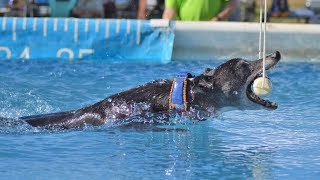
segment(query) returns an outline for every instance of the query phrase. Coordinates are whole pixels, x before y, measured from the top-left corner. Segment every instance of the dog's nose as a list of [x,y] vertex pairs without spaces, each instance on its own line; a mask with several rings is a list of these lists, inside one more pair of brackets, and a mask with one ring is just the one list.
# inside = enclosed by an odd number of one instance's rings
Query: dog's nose
[[279,51],[275,51],[271,56],[273,58],[279,60],[281,59],[281,55]]

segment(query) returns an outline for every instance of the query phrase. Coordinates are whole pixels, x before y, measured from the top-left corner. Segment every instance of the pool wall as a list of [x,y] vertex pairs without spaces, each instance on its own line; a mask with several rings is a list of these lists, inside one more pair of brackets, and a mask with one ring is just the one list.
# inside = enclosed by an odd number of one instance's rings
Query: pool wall
[[[194,59],[205,60],[238,57],[256,58],[258,56],[259,42],[259,33],[260,27],[259,23],[227,22],[176,22],[175,27],[175,38],[173,52],[173,59],[177,60]],[[287,59],[300,61],[320,61],[320,25],[302,24],[279,24],[267,23],[266,48],[267,53],[279,50],[285,58],[282,59]]]
[[[174,60],[206,60],[225,59],[237,57],[256,58],[258,54],[259,29],[260,29],[259,23],[227,22],[171,22],[163,20],[152,20],[148,21],[132,20],[106,19],[86,19],[64,18],[13,18],[5,17],[0,19],[0,59],[25,59],[36,60],[67,59],[71,60],[76,59],[90,59],[106,61],[130,61],[157,62],[164,63]],[[285,59],[307,61],[318,61],[320,58],[320,25],[300,24],[274,24],[268,23],[267,27],[266,44],[267,54],[277,50],[281,52]]]
[[0,19],[0,31],[1,35],[0,42],[0,59],[21,59],[40,60],[63,59],[73,60],[76,59],[90,59],[108,61],[137,61],[160,62],[165,63],[171,60],[172,51],[174,36],[173,28],[174,22],[159,20],[144,21],[140,20],[106,19],[88,19],[66,18],[16,18],[4,17]]

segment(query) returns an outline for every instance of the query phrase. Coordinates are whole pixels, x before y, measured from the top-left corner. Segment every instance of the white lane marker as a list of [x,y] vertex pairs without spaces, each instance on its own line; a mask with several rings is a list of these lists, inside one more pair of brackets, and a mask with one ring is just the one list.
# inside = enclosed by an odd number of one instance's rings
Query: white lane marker
[[127,30],[127,34],[130,34],[131,22],[130,20],[127,20],[127,27],[126,25]]
[[27,18],[25,17],[23,18],[22,29],[25,30],[27,29]]
[[58,28],[58,19],[56,18],[54,18],[54,21],[53,30],[56,32]]
[[85,32],[88,32],[89,26],[89,20],[87,18],[85,21]]
[[96,33],[99,32],[99,28],[100,20],[98,19],[96,19],[95,24],[95,31]]
[[78,42],[78,19],[75,19],[74,22],[74,42]]
[[137,32],[136,37],[137,35],[136,39],[137,38],[136,40],[136,44],[139,45],[141,40],[140,30],[141,32],[140,27],[141,29],[141,22],[139,19],[137,22]]
[[120,31],[120,20],[118,18],[116,21],[116,33],[119,33]]
[[64,31],[67,32],[68,30],[68,20],[70,19],[66,18],[65,17],[64,26]]
[[33,18],[33,31],[36,31],[37,27],[37,18]]
[[8,18],[4,17],[3,16],[2,23],[2,30],[5,31],[6,29],[6,19]]
[[108,18],[106,21],[106,25],[105,29],[106,27],[105,33],[105,37],[108,38],[109,36],[109,32],[110,22]]
[[43,36],[46,37],[47,35],[47,23],[48,19],[46,18],[44,18],[43,23]]
[[17,17],[13,18],[12,31],[13,35],[12,33],[12,40],[15,41],[16,41],[16,30],[17,18],[15,18]]

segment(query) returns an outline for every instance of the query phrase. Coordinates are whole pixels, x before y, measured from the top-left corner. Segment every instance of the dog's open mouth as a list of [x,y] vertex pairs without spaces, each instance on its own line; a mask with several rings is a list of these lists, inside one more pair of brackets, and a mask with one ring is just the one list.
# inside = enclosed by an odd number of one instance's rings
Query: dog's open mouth
[[278,107],[276,102],[272,102],[268,100],[262,98],[257,95],[252,91],[252,87],[253,83],[256,78],[261,77],[259,76],[258,76],[252,80],[248,85],[246,89],[246,94],[249,100],[250,100],[255,103],[259,104],[268,109],[273,110],[277,109],[277,107]]
[[[257,71],[253,72],[253,77],[248,80],[250,81],[248,84],[246,90],[246,94],[249,100],[257,104],[259,104],[266,108],[270,110],[274,110],[277,109],[278,106],[276,102],[272,102],[268,100],[262,98],[257,95],[253,92],[252,87],[254,80],[261,76],[262,72],[262,59],[252,63],[254,64],[253,66],[255,70]],[[266,57],[266,70],[269,70],[270,68],[274,68],[275,66],[281,58],[280,52],[277,51],[273,53]]]

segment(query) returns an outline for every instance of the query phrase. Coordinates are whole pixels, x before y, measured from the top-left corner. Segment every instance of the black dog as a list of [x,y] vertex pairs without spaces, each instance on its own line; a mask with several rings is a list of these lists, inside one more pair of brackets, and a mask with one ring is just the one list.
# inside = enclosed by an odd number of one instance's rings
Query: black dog
[[[116,121],[136,117],[145,117],[151,121],[158,119],[164,120],[173,112],[183,114],[195,119],[204,120],[206,116],[212,116],[217,113],[228,110],[237,109],[243,110],[248,109],[257,109],[263,107],[272,110],[277,108],[277,104],[256,96],[251,89],[254,80],[262,74],[262,60],[248,61],[238,58],[230,60],[214,69],[206,69],[204,73],[194,77],[188,75],[179,79],[171,80],[158,80],[111,96],[95,104],[77,110],[41,115],[22,117],[20,119],[25,121],[35,127],[44,127],[77,128],[82,127],[87,124],[94,125],[101,125],[109,121]],[[276,52],[266,57],[266,70],[276,65],[281,57],[280,52]],[[177,99],[183,100],[181,104],[174,102]]]

